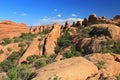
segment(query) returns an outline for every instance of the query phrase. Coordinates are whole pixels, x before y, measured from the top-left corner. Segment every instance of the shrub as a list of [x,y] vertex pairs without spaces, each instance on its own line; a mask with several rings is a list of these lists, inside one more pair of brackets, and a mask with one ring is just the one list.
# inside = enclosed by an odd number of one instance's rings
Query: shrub
[[27,33],[21,33],[23,34],[19,37],[22,38],[23,40],[32,41],[37,35],[38,34]]
[[31,74],[31,70],[30,70],[28,65],[21,65],[17,66],[13,68],[8,71],[8,77],[5,78],[5,80],[28,80]]
[[116,80],[120,80],[120,75],[117,75],[116,78]]
[[45,46],[42,44],[41,46],[39,43],[38,48],[39,50],[43,48],[41,47]]
[[0,43],[2,45],[6,45],[11,43],[13,41],[9,38],[5,38],[4,37],[3,42]]
[[4,52],[1,48],[0,53],[0,54],[4,53]]
[[66,52],[65,54],[64,52],[64,57],[69,58],[73,57],[74,55],[74,54],[70,52]]
[[64,32],[64,36],[63,34],[58,40],[58,45],[61,47],[66,47],[71,46],[72,42],[70,39],[70,34],[68,32]]
[[37,55],[33,55],[28,57],[27,56],[27,61],[28,59],[29,63],[32,63],[41,57]]
[[78,38],[90,37],[89,33],[91,32],[91,29],[83,27],[79,27],[77,30],[78,34],[77,35]]
[[120,41],[119,43],[115,43],[113,47],[113,52],[116,53],[120,53]]
[[39,68],[43,67],[47,65],[46,62],[47,61],[41,60],[37,60],[35,63],[35,67],[38,68]]
[[99,70],[102,68],[105,63],[104,61],[98,61],[98,63],[96,64]]
[[26,47],[25,46],[25,44],[23,43],[19,43],[19,45],[18,46],[22,48]]
[[10,53],[12,50],[12,48],[8,47],[7,49]]
[[51,30],[47,29],[46,28],[43,32],[43,34],[47,34],[51,32]]
[[61,77],[60,77],[56,75],[54,75],[53,78],[49,78],[48,80],[61,80]]
[[17,64],[18,59],[22,56],[25,50],[22,49],[18,52],[12,52],[12,54],[4,61],[0,63],[0,67],[1,66],[3,71],[7,72],[11,69],[15,67]]
[[79,57],[77,56],[82,56],[82,53],[77,51],[73,51],[75,52],[72,52],[74,56]]
[[13,38],[14,42],[15,43],[24,41],[23,40],[23,39],[19,37],[15,37]]

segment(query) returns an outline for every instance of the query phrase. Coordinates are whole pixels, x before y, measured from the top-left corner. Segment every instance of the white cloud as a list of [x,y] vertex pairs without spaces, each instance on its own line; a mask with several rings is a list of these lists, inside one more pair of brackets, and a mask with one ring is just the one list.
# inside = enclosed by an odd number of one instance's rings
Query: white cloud
[[72,14],[73,18],[74,17],[78,16],[76,14]]
[[54,9],[55,12],[59,11],[57,10],[59,9]]
[[22,13],[21,16],[27,16],[27,14],[26,13]]
[[52,24],[57,21],[58,23],[59,21],[59,23],[64,25],[66,21],[70,21],[71,25],[73,22],[74,21],[83,21],[83,19],[79,18],[72,18],[62,19],[50,18],[45,18],[45,17],[39,20],[39,21],[34,23],[33,25],[39,25],[48,24]]
[[62,15],[60,14],[58,14],[57,17],[62,17]]
[[13,14],[17,14],[17,12],[13,12]]

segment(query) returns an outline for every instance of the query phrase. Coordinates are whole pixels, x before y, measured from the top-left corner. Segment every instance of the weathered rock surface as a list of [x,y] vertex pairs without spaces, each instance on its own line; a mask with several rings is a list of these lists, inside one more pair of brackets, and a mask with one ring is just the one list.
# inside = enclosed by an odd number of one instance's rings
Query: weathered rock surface
[[29,31],[29,30],[24,23],[17,24],[17,23],[11,21],[5,20],[3,21],[1,21],[0,24],[0,32],[1,36],[0,34],[0,40],[3,40],[1,39],[8,37],[6,38],[11,38],[20,36],[22,32],[23,33],[28,33]]
[[71,22],[67,21],[65,23],[65,29],[66,29],[70,28],[70,23]]
[[88,54],[93,53],[97,51],[100,51],[102,47],[102,46],[101,42],[104,41],[106,41],[106,39],[103,35],[102,37],[94,38],[86,38],[80,39],[76,46],[78,51],[80,51],[84,50],[84,54]]
[[101,36],[101,35],[108,36],[114,40],[115,41],[120,42],[120,27],[117,26],[112,24],[95,24],[91,26],[93,29],[90,34],[94,36],[94,35]]
[[48,56],[55,53],[55,48],[57,45],[57,41],[60,36],[60,27],[59,23],[55,23],[54,26],[53,30],[48,34],[46,39],[45,42],[44,48],[45,52],[44,54]]
[[[19,63],[26,61],[27,57],[31,56],[32,55],[42,55],[43,51],[43,49],[42,45],[44,44],[44,40],[39,41],[39,37],[37,37],[37,39],[36,37],[27,49],[23,56],[20,58]],[[41,48],[40,50],[38,46],[39,46],[40,44]]]
[[[96,65],[98,65],[99,64],[98,68],[100,65],[101,67],[100,71],[99,69],[99,74],[102,74],[102,77],[105,78],[109,77],[113,77],[120,74],[120,69],[119,65],[120,67],[120,62],[115,59],[119,57],[120,57],[120,55],[112,54],[114,53],[110,54],[111,53],[103,54],[96,53],[89,55],[85,56],[85,58],[92,62]],[[100,64],[102,63],[103,63],[105,64]]]
[[31,80],[48,80],[50,78],[54,78],[55,76],[55,75],[59,77],[60,78],[62,79],[60,80],[85,80],[89,77],[94,75],[98,73],[98,70],[96,66],[92,63],[85,59],[81,57],[75,57],[73,58],[72,58],[64,60],[57,62],[56,62],[45,67],[38,70],[37,71],[37,76],[33,79]]
[[[12,43],[5,46],[1,46],[0,44],[0,50],[3,50],[3,52],[4,53],[0,54],[0,62],[5,61],[3,60],[7,59],[8,56],[11,55],[12,52],[15,51],[19,51],[20,50],[20,46],[19,48],[18,43]],[[9,47],[11,50],[11,52],[9,51],[8,50]]]

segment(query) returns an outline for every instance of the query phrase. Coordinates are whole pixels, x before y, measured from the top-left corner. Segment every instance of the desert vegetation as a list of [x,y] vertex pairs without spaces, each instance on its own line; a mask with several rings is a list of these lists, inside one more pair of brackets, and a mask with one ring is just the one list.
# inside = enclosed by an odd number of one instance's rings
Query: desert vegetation
[[[0,65],[0,73],[4,72],[7,74],[2,76],[2,80],[30,80],[36,78],[37,74],[35,77],[34,74],[36,74],[36,70],[38,70],[38,76],[41,72],[39,70],[42,70],[44,75],[44,68],[50,67],[50,69],[56,70],[56,68],[54,69],[54,66],[59,65],[57,68],[61,67],[66,68],[65,71],[68,68],[67,64],[74,67],[69,67],[71,69],[78,69],[79,68],[73,65],[78,65],[84,70],[83,66],[85,68],[87,63],[88,64],[93,67],[94,67],[93,71],[97,73],[94,74],[98,74],[100,70],[101,72],[102,78],[106,78],[103,74],[105,74],[106,73],[101,70],[106,71],[111,74],[108,78],[114,77],[115,79],[119,80],[120,68],[116,67],[116,66],[120,65],[119,61],[120,47],[120,34],[119,36],[120,30],[120,26],[118,26],[117,22],[115,23],[105,19],[99,18],[94,14],[89,17],[87,22],[84,21],[86,20],[80,21],[78,21],[78,22],[71,25],[68,20],[63,27],[58,23],[57,22],[51,26],[47,27],[38,26],[33,29],[31,27],[27,33],[22,33],[18,36],[8,37],[1,39],[0,44],[0,57],[3,57],[3,60],[1,60]],[[48,76],[48,80],[62,80],[62,77],[65,78],[65,76],[59,74],[59,76],[56,71],[54,73],[56,73],[54,76]],[[109,68],[111,64],[115,64],[111,67],[115,67],[114,68],[117,73],[112,73]],[[91,78],[90,73],[89,75],[85,74],[86,75],[85,80],[88,78]],[[73,59],[74,64],[70,60]],[[50,65],[54,65],[52,69]],[[62,63],[66,66],[62,66],[61,64]],[[64,73],[67,75],[69,74],[69,70],[68,73]],[[74,74],[79,75],[80,73],[76,73]],[[69,62],[65,64],[64,61]],[[87,70],[91,70],[93,68],[91,68]],[[18,50],[20,51],[16,51],[16,48]],[[17,47],[14,47],[15,44]],[[81,72],[81,73],[85,73],[86,72]],[[49,73],[49,74],[53,74],[53,73]],[[13,44],[12,46],[10,45]],[[77,59],[74,58],[79,58]],[[75,79],[77,78],[72,78]]]

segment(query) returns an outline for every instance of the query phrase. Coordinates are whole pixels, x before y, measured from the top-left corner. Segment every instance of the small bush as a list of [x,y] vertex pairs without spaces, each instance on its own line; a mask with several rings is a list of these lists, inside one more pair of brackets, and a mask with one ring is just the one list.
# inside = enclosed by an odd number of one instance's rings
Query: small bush
[[96,64],[99,70],[102,68],[105,63],[104,61],[98,61],[98,63]]
[[15,44],[16,43],[24,41],[23,40],[23,39],[19,37],[15,37],[13,39]]
[[120,75],[117,75],[116,78],[116,80],[120,80]]
[[35,67],[38,68],[39,68],[43,67],[47,65],[46,62],[47,61],[42,60],[44,61],[40,60],[37,60],[35,63]]
[[37,55],[33,55],[28,57],[27,56],[27,61],[28,59],[29,63],[32,63],[41,57]]
[[22,48],[26,47],[25,46],[25,44],[23,43],[19,43],[19,45],[18,46]]
[[60,77],[56,75],[54,75],[53,78],[49,78],[48,80],[61,80],[61,77]]
[[3,42],[0,43],[2,45],[6,45],[11,43],[13,41],[9,38],[5,38],[4,37]]
[[8,78],[7,76],[5,80],[28,80],[32,72],[31,71],[28,65],[21,65],[17,66],[13,68],[8,71]]
[[0,53],[0,54],[4,53],[4,52],[1,48]]
[[10,53],[12,50],[12,48],[8,47],[7,49]]
[[64,34],[65,35],[63,35],[58,39],[58,43],[59,47],[67,47],[72,45],[72,41],[70,39],[70,34],[69,33],[65,31]]
[[73,57],[74,55],[74,54],[70,52],[66,52],[65,54],[64,52],[64,57],[69,58]]
[[41,46],[39,43],[38,48],[39,50],[43,48],[44,45],[42,44]]

